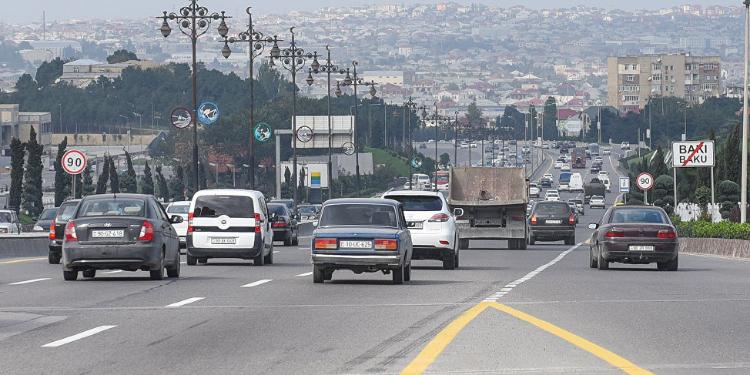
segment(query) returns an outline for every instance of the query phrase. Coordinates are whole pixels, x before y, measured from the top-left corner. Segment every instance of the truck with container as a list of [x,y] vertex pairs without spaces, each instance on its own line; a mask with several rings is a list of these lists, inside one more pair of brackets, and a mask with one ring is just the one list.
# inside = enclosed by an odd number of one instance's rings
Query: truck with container
[[601,180],[596,177],[593,177],[588,184],[584,184],[583,190],[584,188],[584,201],[587,205],[592,196],[597,195],[604,197],[606,197],[606,186]]
[[455,215],[459,235],[459,247],[464,250],[470,246],[470,240],[507,240],[510,249],[526,249],[528,230],[526,218],[527,205],[529,200],[528,191],[528,183],[523,168],[493,168],[460,167],[451,169],[449,181],[450,185],[448,197],[448,203]]
[[586,162],[587,158],[586,151],[582,148],[574,148],[571,152],[571,161],[573,169],[586,169]]

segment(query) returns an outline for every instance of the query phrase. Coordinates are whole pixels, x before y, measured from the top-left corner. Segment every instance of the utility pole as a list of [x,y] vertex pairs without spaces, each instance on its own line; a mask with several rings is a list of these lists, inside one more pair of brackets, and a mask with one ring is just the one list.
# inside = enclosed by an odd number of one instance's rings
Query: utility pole
[[742,5],[745,5],[744,40],[744,61],[743,70],[744,74],[743,95],[743,115],[741,169],[741,198],[740,205],[741,223],[745,223],[747,219],[746,215],[747,205],[747,187],[748,151],[748,74],[748,61],[750,53],[750,42],[748,32],[748,28],[750,21],[750,0],[744,0]]

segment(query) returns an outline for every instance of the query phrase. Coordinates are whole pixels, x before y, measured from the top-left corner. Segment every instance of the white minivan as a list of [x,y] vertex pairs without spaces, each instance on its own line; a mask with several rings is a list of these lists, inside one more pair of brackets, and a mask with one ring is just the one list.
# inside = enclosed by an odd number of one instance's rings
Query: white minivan
[[257,191],[234,189],[212,189],[198,191],[193,197],[189,208],[187,236],[187,264],[206,263],[209,258],[230,258],[253,259],[255,265],[273,264],[273,234],[271,222],[263,193]]
[[581,174],[579,173],[573,173],[570,177],[569,187],[569,191],[572,192],[582,192],[584,191],[583,184],[583,179]]
[[177,215],[183,217],[183,222],[172,225],[176,232],[179,238],[180,249],[186,248],[186,242],[188,222],[189,218],[188,215],[190,207],[191,201],[177,201],[171,203],[166,207],[166,211],[169,216]]

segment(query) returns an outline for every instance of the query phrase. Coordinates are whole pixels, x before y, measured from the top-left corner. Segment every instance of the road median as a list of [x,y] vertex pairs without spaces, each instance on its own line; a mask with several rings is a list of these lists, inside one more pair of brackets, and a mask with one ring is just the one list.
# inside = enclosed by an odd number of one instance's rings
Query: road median
[[680,252],[691,254],[709,255],[734,258],[750,258],[750,241],[746,240],[734,239],[704,238],[680,238]]
[[0,259],[5,258],[27,257],[46,256],[48,252],[49,241],[47,232],[39,232],[37,233],[24,233],[13,235],[0,235]]

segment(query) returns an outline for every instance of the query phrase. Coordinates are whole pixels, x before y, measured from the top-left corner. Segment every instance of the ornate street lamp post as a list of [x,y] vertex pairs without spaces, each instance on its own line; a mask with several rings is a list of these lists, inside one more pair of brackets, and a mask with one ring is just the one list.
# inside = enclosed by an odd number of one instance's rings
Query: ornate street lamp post
[[257,166],[255,159],[255,140],[254,129],[255,125],[254,112],[255,107],[254,92],[254,62],[264,51],[266,45],[273,43],[275,46],[280,40],[276,36],[272,37],[267,37],[262,33],[256,30],[252,18],[251,7],[247,7],[246,12],[248,16],[248,22],[247,29],[241,32],[235,37],[224,37],[224,46],[222,50],[222,54],[225,58],[229,58],[232,52],[228,44],[243,43],[248,43],[249,78],[250,90],[250,105],[249,122],[250,128],[249,151],[250,164],[249,173],[249,184],[251,189],[255,189],[255,170]]
[[404,103],[404,107],[407,111],[408,115],[408,133],[409,155],[409,167],[410,171],[409,180],[409,186],[410,190],[414,190],[412,179],[413,175],[413,168],[414,152],[411,121],[412,116],[412,112],[416,107],[416,103],[412,101],[412,97],[409,97],[408,101]]
[[230,17],[225,15],[224,10],[220,13],[214,12],[210,14],[208,9],[197,4],[198,0],[191,0],[189,5],[181,8],[178,13],[164,11],[162,16],[158,17],[163,20],[160,30],[161,34],[166,38],[170,35],[172,30],[168,21],[176,21],[181,32],[190,38],[192,50],[192,71],[191,75],[192,85],[192,119],[193,141],[192,163],[194,171],[194,191],[196,192],[200,189],[199,180],[199,169],[197,126],[197,109],[198,105],[197,92],[197,70],[196,47],[198,38],[203,35],[208,31],[212,21],[221,21],[217,29],[220,36],[225,38],[229,31],[225,20]]

